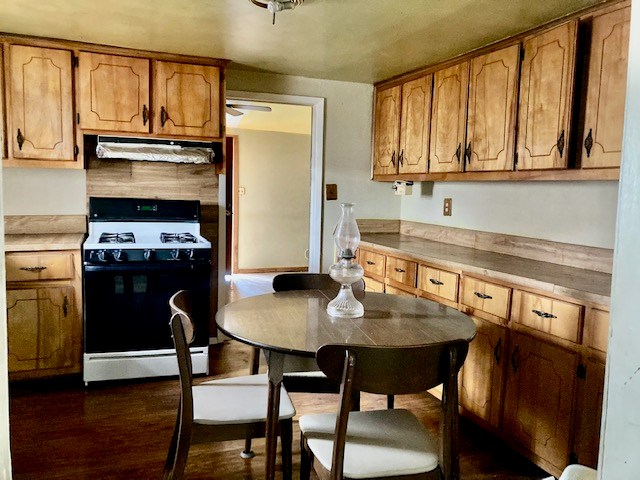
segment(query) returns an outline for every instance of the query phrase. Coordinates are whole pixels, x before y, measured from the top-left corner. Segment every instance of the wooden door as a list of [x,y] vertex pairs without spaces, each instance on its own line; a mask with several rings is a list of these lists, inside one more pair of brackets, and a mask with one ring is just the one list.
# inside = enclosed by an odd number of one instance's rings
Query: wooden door
[[512,331],[508,361],[503,420],[505,435],[552,465],[561,472],[569,461],[570,443],[570,435],[572,424],[572,406],[575,390],[575,375],[577,364],[576,354],[549,343]]
[[629,42],[630,6],[594,18],[592,24],[592,32],[585,108],[584,135],[582,143],[581,164],[582,168],[593,168],[616,167],[620,166],[626,89]]
[[400,148],[398,173],[427,173],[429,146],[432,83],[433,75],[427,75],[418,79],[402,84],[402,112],[400,124]]
[[577,457],[577,461],[581,464],[596,468],[598,459],[602,408],[604,393],[605,364],[593,359],[589,359],[585,362],[584,377],[580,387],[580,399],[578,411],[579,418],[577,425],[573,451]]
[[50,160],[57,161],[74,161],[74,126],[72,80],[72,55],[71,51],[12,45],[9,48],[9,70],[7,75],[9,87],[8,111],[9,123],[7,136],[12,139],[9,143],[9,156],[18,159]]
[[401,114],[401,86],[397,86],[386,89],[377,91],[376,96],[374,126],[374,162],[373,171],[374,175],[396,174],[398,170],[400,116]]
[[462,171],[465,146],[465,136],[467,116],[467,107],[469,72],[469,62],[464,62],[439,71],[434,74],[434,85],[432,109],[430,145],[429,154],[430,160],[429,173]]
[[524,58],[522,62],[519,105],[518,152],[517,170],[567,168],[567,148],[570,136],[570,126],[575,66],[575,53],[577,37],[576,21],[571,21],[537,36],[527,38],[524,42]]
[[469,347],[469,351],[460,375],[461,384],[460,395],[460,403],[465,409],[481,419],[492,427],[498,429],[500,422],[500,410],[504,376],[504,367],[507,357],[506,328],[482,319],[471,317],[477,328],[477,333]]
[[150,101],[150,61],[146,59],[80,52],[79,59],[78,78],[81,128],[91,130],[103,130],[123,132],[146,133],[150,131],[149,113]]
[[467,164],[465,169],[469,171],[490,171],[513,170],[515,154],[515,134],[520,45],[513,45],[506,48],[473,58],[471,62],[467,133],[467,147],[465,154]]
[[10,372],[62,368],[74,366],[80,341],[74,338],[75,317],[74,312],[74,289],[70,286],[59,287],[7,290],[8,360]]
[[220,80],[220,69],[214,66],[196,65],[165,62],[156,62],[154,113],[156,133],[169,135],[217,138],[221,137]]

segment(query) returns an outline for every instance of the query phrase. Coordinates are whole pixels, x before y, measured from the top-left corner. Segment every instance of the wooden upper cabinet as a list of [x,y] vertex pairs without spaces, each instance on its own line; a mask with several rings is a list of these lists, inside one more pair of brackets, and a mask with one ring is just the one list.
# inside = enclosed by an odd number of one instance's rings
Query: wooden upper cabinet
[[142,133],[149,133],[150,83],[150,63],[148,59],[80,52],[79,57],[79,84],[80,124],[82,129]]
[[592,21],[592,31],[585,107],[584,130],[582,145],[581,164],[582,168],[620,167],[625,100],[629,41],[630,6],[606,14],[594,17]]
[[518,170],[566,168],[568,164],[567,159],[567,148],[569,144],[572,101],[574,81],[577,34],[577,23],[572,21],[536,36],[526,38],[524,42],[524,58],[522,62],[519,105],[518,152]]
[[218,138],[222,136],[220,84],[220,67],[212,66],[187,64],[158,61],[156,64],[154,105],[155,133],[166,135]]
[[374,175],[396,174],[398,170],[400,115],[401,117],[401,86],[397,86],[386,89],[377,91],[376,96],[374,119],[375,128],[374,137],[374,162],[373,171]]
[[465,147],[465,139],[469,73],[469,62],[464,62],[439,71],[434,74],[434,82],[431,125],[431,137],[429,153],[430,160],[429,173],[462,171],[462,163]]
[[400,126],[400,148],[398,173],[426,173],[428,161],[432,87],[433,75],[427,75],[418,79],[402,84],[402,110]]
[[520,48],[518,44],[500,50],[473,58],[471,62],[467,133],[467,148],[464,154],[467,162],[466,170],[471,171],[513,170],[515,151],[515,130]]
[[10,45],[7,74],[8,94],[7,104],[8,122],[7,137],[11,139],[8,143],[10,158],[19,159],[58,161],[75,161],[74,125],[72,79],[72,55],[71,51],[14,45]]

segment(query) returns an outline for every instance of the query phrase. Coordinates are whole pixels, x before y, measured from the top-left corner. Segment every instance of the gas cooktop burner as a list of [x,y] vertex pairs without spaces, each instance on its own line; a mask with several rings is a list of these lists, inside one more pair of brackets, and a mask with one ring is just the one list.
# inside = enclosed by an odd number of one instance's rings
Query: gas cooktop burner
[[120,233],[110,233],[106,232],[101,234],[99,239],[99,243],[135,243],[135,237],[132,232]]
[[161,233],[160,237],[162,243],[198,243],[198,239],[194,235],[190,233]]

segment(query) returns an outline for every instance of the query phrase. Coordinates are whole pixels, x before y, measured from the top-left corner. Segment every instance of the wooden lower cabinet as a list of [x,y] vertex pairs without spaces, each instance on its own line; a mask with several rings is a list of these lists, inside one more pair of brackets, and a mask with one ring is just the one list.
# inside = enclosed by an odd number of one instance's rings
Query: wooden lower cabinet
[[604,393],[605,364],[595,359],[587,359],[584,364],[582,381],[580,383],[578,395],[578,415],[573,448],[574,460],[582,464],[596,469],[598,457],[602,408]]
[[578,363],[578,354],[547,342],[512,330],[508,360],[503,422],[505,436],[533,455],[538,464],[553,474],[559,474],[569,462],[571,442],[571,432],[573,417],[573,404],[576,388],[576,370]]
[[363,279],[365,283],[365,292],[371,292],[384,293],[384,283],[367,277],[364,277]]
[[79,339],[75,337],[74,332],[77,321],[74,304],[74,288],[70,286],[58,286],[41,288],[11,289],[7,290],[8,352],[8,367],[10,373],[39,370],[73,369],[78,363],[77,349],[81,344]]
[[460,404],[466,412],[472,414],[492,429],[498,429],[500,422],[501,406],[504,377],[507,342],[507,328],[482,319],[472,317],[477,329],[476,335],[469,347],[469,351],[460,375],[461,385],[459,398]]

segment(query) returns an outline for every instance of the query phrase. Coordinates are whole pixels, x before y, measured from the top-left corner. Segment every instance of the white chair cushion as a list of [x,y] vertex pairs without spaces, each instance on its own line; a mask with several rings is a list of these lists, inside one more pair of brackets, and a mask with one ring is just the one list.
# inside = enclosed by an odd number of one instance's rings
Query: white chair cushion
[[[193,386],[194,423],[211,425],[224,424],[253,423],[266,420],[268,400],[268,378],[266,374],[226,378],[210,381]],[[295,415],[295,409],[284,387],[281,387],[279,419],[289,419]]]
[[569,465],[563,472],[559,480],[596,480],[597,475],[596,470],[585,466],[579,465]]
[[298,372],[292,372],[284,373],[285,378],[286,377],[295,377],[316,378],[326,378],[326,375],[321,371],[300,371]]
[[[411,412],[402,409],[373,411],[351,412],[348,421],[343,474],[349,478],[363,478],[408,475],[433,471],[438,465],[438,449],[437,442]],[[316,458],[325,469],[330,470],[331,466],[336,419],[336,414],[303,415],[299,421],[301,431],[307,439],[307,443]]]

